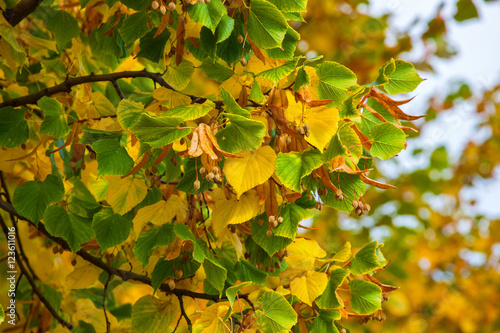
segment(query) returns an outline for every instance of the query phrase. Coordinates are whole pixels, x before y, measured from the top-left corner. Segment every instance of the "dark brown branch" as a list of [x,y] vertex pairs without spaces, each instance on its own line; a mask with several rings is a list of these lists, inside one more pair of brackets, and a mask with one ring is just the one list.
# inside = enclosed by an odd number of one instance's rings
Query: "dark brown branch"
[[[106,81],[113,82],[119,79],[130,78],[149,78],[163,87],[171,90],[176,91],[173,87],[164,80],[160,73],[155,73],[144,70],[142,71],[124,71],[115,73],[83,76],[74,78],[70,78],[59,84],[42,90],[32,94],[6,101],[0,104],[0,108],[8,106],[18,107],[19,106],[24,106],[30,104],[36,104],[38,100],[45,96],[49,97],[62,92],[70,93],[73,87],[85,83],[102,82]],[[202,103],[206,101],[206,98],[189,95],[185,95],[191,98],[192,103]]]
[[[131,272],[115,268],[105,263],[100,259],[81,249],[75,253],[80,256],[85,260],[100,268],[108,273],[116,276],[120,278],[124,281],[131,280],[141,282],[148,285],[152,285],[151,279],[149,277]],[[177,289],[171,290],[168,284],[162,283],[159,288],[162,291],[168,294],[172,294],[178,296],[184,296],[192,298],[207,300],[218,302],[227,299],[226,295],[219,298],[219,295],[211,295],[192,291],[184,289]],[[50,235],[42,222],[39,222],[37,229],[48,238],[66,250],[70,251],[69,245],[64,239]],[[12,214],[20,219],[33,223],[33,222],[19,214],[12,205],[4,201],[0,200],[0,209]],[[247,294],[240,295],[240,297],[244,299],[253,307],[253,305],[250,301]]]
[[9,24],[13,27],[17,25],[21,21],[33,12],[40,4],[44,0],[20,0],[13,8],[7,9],[2,13]]
[[177,295],[178,301],[179,299],[179,303],[181,314],[181,316],[185,318],[187,324],[189,329],[191,328],[192,324],[184,308],[184,305],[182,297],[183,296]]
[[[70,331],[73,327],[73,325],[65,321],[50,304],[41,292],[37,286],[35,282],[28,272],[25,266],[18,253],[18,251],[14,251],[16,261],[22,273],[26,278],[31,286],[33,291],[51,314],[62,326],[68,328]],[[0,224],[5,235],[8,239],[9,232],[8,228],[6,224],[1,215],[0,216]]]
[[105,302],[106,304],[106,298],[108,285],[111,279],[111,275],[108,274],[108,276],[106,282],[104,286],[103,297],[103,302],[102,304],[105,318],[106,324],[106,333],[109,333],[110,331],[110,324],[106,311],[106,307]]
[[123,93],[116,80],[113,80],[112,83],[120,98],[121,99],[123,100],[125,97]]

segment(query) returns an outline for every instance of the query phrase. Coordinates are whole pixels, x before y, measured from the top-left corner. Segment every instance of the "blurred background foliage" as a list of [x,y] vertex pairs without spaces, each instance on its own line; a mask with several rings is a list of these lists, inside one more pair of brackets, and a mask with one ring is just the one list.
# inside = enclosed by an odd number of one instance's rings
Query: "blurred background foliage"
[[[453,117],[464,104],[474,109],[467,117],[457,117],[457,121],[474,122],[474,131],[483,133],[480,141],[473,137],[459,137],[468,133],[455,133],[465,145],[458,157],[451,154],[447,145],[433,147],[422,143],[423,138],[413,134],[404,156],[377,164],[379,178],[398,187],[398,189],[381,191],[373,188],[364,197],[372,207],[370,214],[361,218],[350,216],[326,207],[315,219],[312,225],[319,230],[304,233],[319,241],[326,249],[335,250],[348,240],[358,247],[373,239],[385,243],[384,251],[393,262],[380,275],[381,280],[400,287],[385,304],[387,320],[381,323],[373,321],[361,326],[354,323],[344,323],[354,332],[500,332],[500,226],[494,214],[486,214],[475,208],[480,200],[496,194],[483,192],[476,199],[466,194],[479,182],[494,182],[496,169],[500,161],[500,97],[500,85],[493,83],[477,87],[477,82],[457,81],[437,91],[431,96],[418,95],[415,101],[427,109],[425,120],[414,125],[421,132],[433,126],[448,126],[440,116],[448,114]],[[298,49],[308,57],[323,53],[326,59],[343,63],[357,73],[360,84],[368,83],[377,77],[379,67],[392,58],[406,59],[417,43],[421,49],[419,59],[409,58],[421,72],[422,77],[436,76],[433,66],[434,59],[448,60],[459,56],[448,36],[447,26],[481,19],[475,4],[471,0],[448,1],[447,6],[452,5],[451,15],[444,13],[445,4],[436,5],[434,17],[408,22],[406,31],[394,30],[391,25],[391,13],[376,17],[370,15],[368,0],[309,0],[308,11],[304,18],[307,24],[296,23],[302,38]],[[427,27],[416,35],[414,27],[422,23]],[[484,1],[489,6],[499,6],[499,1]],[[424,164],[411,162],[418,159],[428,161]],[[413,114],[425,111],[412,109]]]

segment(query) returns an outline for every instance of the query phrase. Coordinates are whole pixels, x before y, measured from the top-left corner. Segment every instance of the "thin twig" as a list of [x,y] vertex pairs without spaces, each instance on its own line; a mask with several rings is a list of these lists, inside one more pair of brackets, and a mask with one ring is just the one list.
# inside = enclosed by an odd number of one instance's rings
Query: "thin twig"
[[[62,326],[72,331],[73,325],[65,321],[50,304],[41,292],[36,285],[35,281],[33,279],[29,274],[25,266],[18,253],[18,251],[14,251],[16,261],[20,268],[22,273],[26,278],[31,286],[33,291],[51,314]],[[0,216],[0,224],[5,235],[8,239],[9,232],[8,228],[6,224],[1,215]]]
[[123,100],[125,97],[123,93],[116,80],[113,80],[112,83],[120,98],[121,99]]
[[182,297],[181,295],[177,295],[177,299],[178,297],[180,307],[181,315],[182,316],[185,318],[186,322],[188,325],[189,328],[190,326],[191,328],[192,324],[186,312],[185,311]]
[[110,324],[106,311],[106,304],[105,306],[106,301],[107,291],[108,285],[111,279],[112,274],[111,276],[109,273],[106,282],[104,286],[103,297],[103,301],[102,305],[104,313],[106,324],[106,332],[109,333],[110,331]]

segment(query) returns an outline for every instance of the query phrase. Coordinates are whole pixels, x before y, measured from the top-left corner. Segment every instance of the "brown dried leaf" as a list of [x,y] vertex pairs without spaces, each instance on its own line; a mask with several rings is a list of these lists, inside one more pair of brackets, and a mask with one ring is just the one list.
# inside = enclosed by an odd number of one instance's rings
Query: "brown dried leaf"
[[399,101],[395,101],[390,98],[384,94],[378,92],[372,87],[370,91],[370,95],[380,104],[388,111],[389,111],[394,118],[404,120],[416,120],[426,116],[425,115],[419,116],[412,116],[405,113],[399,108],[399,105],[403,105],[411,100]]
[[123,176],[121,176],[122,179],[137,172],[138,171],[144,166],[145,166],[149,159],[149,157],[150,151],[148,150],[143,156],[142,160],[135,166],[134,167],[130,172]]

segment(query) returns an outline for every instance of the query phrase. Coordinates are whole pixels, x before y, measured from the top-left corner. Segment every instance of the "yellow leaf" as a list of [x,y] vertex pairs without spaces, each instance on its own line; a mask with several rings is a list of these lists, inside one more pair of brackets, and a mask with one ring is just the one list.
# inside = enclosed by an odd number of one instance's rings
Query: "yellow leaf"
[[305,137],[306,141],[314,146],[322,152],[325,147],[330,141],[337,131],[339,117],[337,109],[329,108],[324,106],[310,109],[307,109],[305,123],[310,125],[310,133],[309,137]]
[[89,190],[93,195],[97,201],[101,201],[106,199],[106,195],[109,184],[109,183],[104,177],[98,178],[97,178],[94,173],[93,177],[89,177],[89,179],[87,183],[87,186]]
[[216,303],[205,309],[201,317],[196,320],[193,327],[193,333],[221,333],[230,332],[228,326],[224,325],[222,320],[231,309],[228,302],[222,303]]
[[136,178],[128,177],[122,179],[118,176],[108,178],[110,184],[107,191],[107,201],[111,206],[114,212],[121,215],[125,214],[142,201],[145,197],[148,189],[144,181]]
[[253,82],[253,79],[251,75],[243,75],[239,76],[233,75],[232,77],[225,81],[220,85],[220,88],[225,88],[235,99],[238,98],[241,91],[244,85],[249,86],[251,86]]
[[287,120],[296,124],[300,124],[304,115],[303,110],[306,110],[302,107],[304,106],[302,102],[297,102],[292,92],[288,90],[287,89],[286,94],[288,102],[288,106],[286,110],[284,111],[285,117]]
[[301,269],[305,271],[312,270],[315,268],[315,262],[317,258],[322,258],[326,256],[326,252],[320,248],[316,241],[304,239],[305,238],[297,238],[294,242],[287,247],[290,256],[286,257],[286,261],[293,269]]
[[56,42],[52,40],[44,39],[32,36],[32,35],[26,32],[22,31],[21,31],[19,35],[19,38],[24,42],[31,47],[36,48],[46,49],[59,53],[56,46]]
[[255,190],[250,190],[242,195],[239,200],[235,197],[229,200],[224,200],[216,201],[212,219],[212,223],[216,236],[219,237],[222,233],[228,224],[237,224],[242,223],[256,216],[260,212],[259,198]]
[[172,220],[176,215],[179,221],[183,221],[186,215],[187,208],[178,195],[173,195],[166,201],[162,200],[152,205],[144,207],[138,210],[137,214],[133,220],[135,233],[138,235],[146,223],[150,222],[156,225],[161,225]]
[[77,256],[77,262],[72,272],[66,276],[66,284],[69,289],[79,289],[86,288],[92,286],[96,282],[98,278],[100,273],[100,269],[96,266],[88,262]]
[[173,108],[182,105],[186,105],[191,103],[191,98],[185,95],[164,87],[160,87],[155,89],[153,93],[153,98],[161,102],[169,102],[169,107]]
[[307,276],[297,277],[290,283],[290,287],[292,294],[297,296],[301,301],[311,306],[313,301],[320,295],[322,294],[326,287],[328,280],[328,276],[324,273],[313,271],[314,272],[309,272]]
[[225,163],[223,171],[229,183],[235,190],[238,198],[245,192],[250,189],[265,182],[273,175],[275,168],[275,163],[276,155],[274,150],[269,146],[263,146],[252,152],[244,150],[238,154],[244,158],[228,158]]
[[91,95],[92,106],[100,116],[105,116],[116,115],[116,110],[111,102],[100,92],[93,92]]

